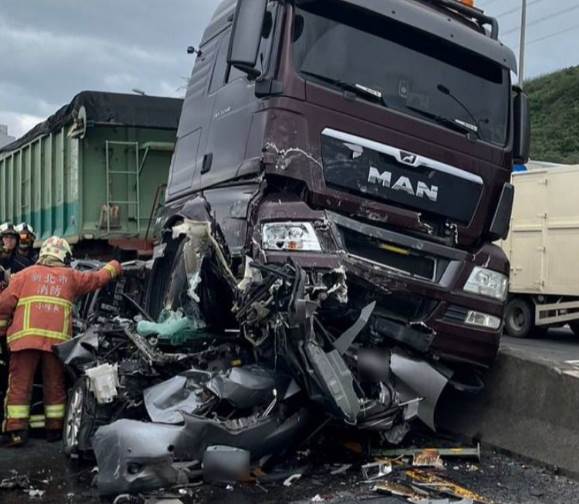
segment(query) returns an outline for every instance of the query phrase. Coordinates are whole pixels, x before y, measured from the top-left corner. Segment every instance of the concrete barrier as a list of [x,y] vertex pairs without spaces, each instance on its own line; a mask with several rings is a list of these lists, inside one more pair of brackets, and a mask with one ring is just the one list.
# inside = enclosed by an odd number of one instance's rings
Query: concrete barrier
[[451,432],[544,464],[557,467],[575,477],[579,476],[579,367],[554,362],[533,357],[526,353],[508,347],[502,349],[495,366],[486,378],[487,389],[478,397],[459,397],[454,393],[448,393],[442,399],[438,421],[441,430]]

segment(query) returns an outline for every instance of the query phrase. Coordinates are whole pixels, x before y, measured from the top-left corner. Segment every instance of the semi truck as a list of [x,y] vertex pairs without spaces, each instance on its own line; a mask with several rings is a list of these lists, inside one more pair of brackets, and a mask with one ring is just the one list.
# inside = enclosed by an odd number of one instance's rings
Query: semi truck
[[[327,291],[327,274],[345,275],[344,306],[325,315],[338,332],[355,323],[365,305],[376,303],[361,341],[406,348],[422,358],[451,368],[455,381],[468,382],[491,365],[498,351],[509,275],[508,257],[494,242],[507,236],[513,200],[512,165],[528,161],[529,125],[527,97],[510,79],[516,71],[516,57],[499,39],[499,23],[466,1],[444,0],[225,0],[219,5],[200,42],[184,102],[166,193],[166,202],[155,223],[162,240],[156,248],[148,306],[154,318],[167,304],[172,272],[186,270],[180,226],[186,222],[209,222],[224,251],[218,262],[239,281],[251,274],[251,262],[265,265],[296,264],[307,273],[307,285]],[[225,293],[232,280],[214,269],[194,280],[203,292],[200,304],[209,324],[231,328],[233,301]]]
[[127,256],[150,252],[153,241],[148,230],[152,215],[162,201],[175,141],[182,100],[178,99],[105,92],[83,91],[75,96],[70,102],[20,138],[0,149],[0,222],[27,223],[33,227],[38,237],[36,246],[51,235],[63,236],[73,243],[77,257],[104,257],[122,249]]
[[567,325],[579,336],[579,273],[574,265],[579,248],[579,202],[572,189],[579,184],[579,166],[557,166],[512,174],[516,193],[509,236],[502,244],[511,264],[509,298],[505,312],[505,332],[510,336],[522,338],[540,334],[549,328]]

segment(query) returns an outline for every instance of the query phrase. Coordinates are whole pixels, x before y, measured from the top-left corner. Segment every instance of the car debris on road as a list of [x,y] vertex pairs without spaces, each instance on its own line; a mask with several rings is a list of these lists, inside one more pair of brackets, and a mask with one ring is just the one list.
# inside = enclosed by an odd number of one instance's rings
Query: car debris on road
[[[345,271],[337,269],[316,278],[293,261],[275,265],[248,259],[242,280],[233,275],[213,221],[184,221],[171,228],[172,238],[178,241],[178,259],[170,275],[155,319],[149,314],[143,288],[156,265],[154,261],[124,264],[125,276],[119,283],[83,300],[76,338],[55,347],[73,381],[65,420],[64,451],[71,458],[95,458],[98,466],[96,481],[100,495],[144,494],[163,488],[178,488],[199,481],[226,485],[261,481],[254,471],[264,474],[329,427],[362,433],[382,445],[392,446],[402,443],[417,418],[434,430],[436,404],[454,372],[437,361],[429,361],[403,344],[386,340],[369,327],[376,303],[360,306],[357,314],[349,313],[350,324],[338,325],[340,309],[350,311]],[[377,481],[392,472],[392,460],[411,452],[374,449],[373,454],[384,453],[382,459],[364,464],[365,480]],[[418,451],[412,452],[416,467],[441,467],[441,456],[476,456],[472,451]],[[230,308],[220,325],[207,310],[207,298],[218,294]],[[295,484],[303,472],[293,472],[284,477],[284,484]]]

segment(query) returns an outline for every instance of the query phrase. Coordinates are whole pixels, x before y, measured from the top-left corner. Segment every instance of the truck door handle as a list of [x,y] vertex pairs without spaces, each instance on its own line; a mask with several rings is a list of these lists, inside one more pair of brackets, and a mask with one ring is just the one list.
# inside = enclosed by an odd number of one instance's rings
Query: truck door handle
[[201,172],[201,174],[205,174],[211,170],[213,158],[213,154],[212,153],[208,153],[204,155]]

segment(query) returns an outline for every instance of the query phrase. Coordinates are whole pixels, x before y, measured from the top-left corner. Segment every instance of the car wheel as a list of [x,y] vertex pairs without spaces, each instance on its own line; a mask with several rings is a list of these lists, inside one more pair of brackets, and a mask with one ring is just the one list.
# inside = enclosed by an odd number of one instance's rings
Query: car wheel
[[519,298],[512,298],[507,304],[504,317],[505,327],[505,332],[510,336],[518,338],[526,338],[530,336],[534,327],[533,312],[531,305],[526,300]]
[[63,434],[63,448],[65,455],[71,458],[82,458],[85,452],[88,451],[94,423],[94,398],[89,391],[88,380],[86,377],[81,377],[74,385],[70,393],[64,421]]

